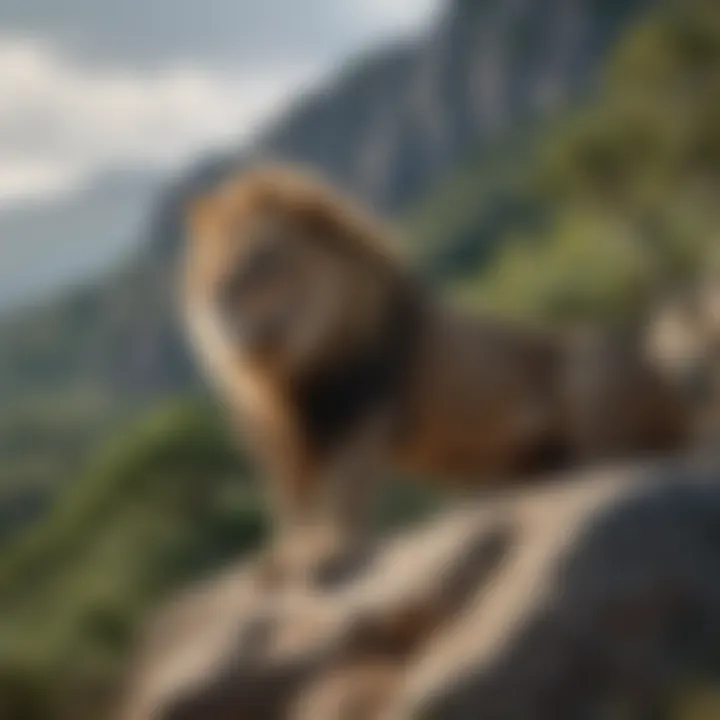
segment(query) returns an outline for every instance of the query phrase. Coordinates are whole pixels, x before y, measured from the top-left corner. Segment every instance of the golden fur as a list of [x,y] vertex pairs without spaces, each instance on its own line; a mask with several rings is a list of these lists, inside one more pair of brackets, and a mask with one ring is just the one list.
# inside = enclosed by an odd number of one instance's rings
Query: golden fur
[[[388,248],[387,231],[317,180],[291,169],[263,168],[230,181],[211,196],[197,201],[190,212],[186,292],[187,312],[200,355],[251,439],[251,445],[271,476],[280,534],[320,527],[319,544],[353,542],[361,527],[374,481],[386,466],[428,476],[474,483],[503,482],[578,462],[678,447],[684,440],[686,417],[681,401],[631,347],[614,342],[579,343],[499,322],[463,317],[431,301]],[[292,551],[320,552],[309,542],[288,544]]]

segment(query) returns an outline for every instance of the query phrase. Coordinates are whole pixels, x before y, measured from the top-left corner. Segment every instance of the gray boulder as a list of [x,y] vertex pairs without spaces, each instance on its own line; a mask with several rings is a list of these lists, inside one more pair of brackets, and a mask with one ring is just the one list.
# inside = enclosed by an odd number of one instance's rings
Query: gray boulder
[[357,574],[330,587],[289,586],[275,592],[258,584],[252,562],[235,568],[173,603],[153,622],[132,671],[123,720],[404,720],[419,719],[464,720],[578,720],[604,718],[720,717],[720,702],[704,715],[681,715],[677,709],[701,679],[720,677],[720,460],[700,460],[597,470],[477,500],[401,537],[380,542]]

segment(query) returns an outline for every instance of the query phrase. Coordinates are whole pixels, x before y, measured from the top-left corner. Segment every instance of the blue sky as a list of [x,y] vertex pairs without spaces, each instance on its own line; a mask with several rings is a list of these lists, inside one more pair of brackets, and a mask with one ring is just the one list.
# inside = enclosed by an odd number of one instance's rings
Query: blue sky
[[182,164],[204,149],[238,141],[289,98],[364,47],[420,29],[437,9],[440,0],[4,0],[0,5],[0,209],[29,199],[58,195],[79,186],[98,173],[129,167],[163,169]]

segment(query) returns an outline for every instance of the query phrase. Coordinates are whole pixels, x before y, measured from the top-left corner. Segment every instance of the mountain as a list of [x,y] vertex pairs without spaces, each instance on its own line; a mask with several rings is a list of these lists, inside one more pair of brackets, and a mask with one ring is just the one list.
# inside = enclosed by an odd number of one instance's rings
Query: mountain
[[117,263],[118,259],[131,251],[144,231],[144,226],[161,183],[160,178],[149,173],[137,171],[115,171],[96,178],[66,195],[49,199],[35,199],[0,210],[0,313],[58,292],[63,287],[93,276]]
[[[204,161],[168,188],[156,204],[135,259],[116,274],[31,313],[10,318],[0,330],[0,401],[9,394],[19,398],[31,389],[94,383],[126,396],[136,394],[145,398],[187,386],[192,377],[176,324],[170,290],[174,277],[174,262],[181,235],[182,209],[190,196],[217,182],[232,169],[261,158],[286,159],[318,168],[339,184],[389,215],[400,216],[419,203],[470,157],[477,156],[579,103],[589,95],[615,42],[648,2],[636,0],[451,0],[436,26],[424,35],[352,61],[327,83],[299,101],[260,133],[249,146]],[[436,238],[423,239],[428,245],[442,245],[443,227]],[[499,156],[494,167],[503,167]]]
[[297,105],[259,139],[252,154],[293,160],[317,166],[353,192],[387,211],[396,211],[419,199],[479,144],[496,139],[512,129],[558,111],[587,92],[609,48],[642,3],[622,0],[452,0],[437,26],[426,37],[351,63],[332,83]]

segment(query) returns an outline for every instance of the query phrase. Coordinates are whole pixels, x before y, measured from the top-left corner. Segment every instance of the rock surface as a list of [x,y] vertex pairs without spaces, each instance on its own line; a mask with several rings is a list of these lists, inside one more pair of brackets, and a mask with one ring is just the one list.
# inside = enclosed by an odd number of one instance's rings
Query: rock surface
[[539,720],[683,717],[670,712],[691,682],[720,675],[720,459],[598,470],[552,482],[539,489],[522,489],[467,505],[397,539],[381,542],[358,574],[332,587],[263,589],[254,582],[252,565],[236,567],[170,605],[154,622],[140,652],[131,679],[123,720],[391,720],[430,719]]

